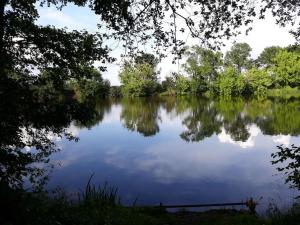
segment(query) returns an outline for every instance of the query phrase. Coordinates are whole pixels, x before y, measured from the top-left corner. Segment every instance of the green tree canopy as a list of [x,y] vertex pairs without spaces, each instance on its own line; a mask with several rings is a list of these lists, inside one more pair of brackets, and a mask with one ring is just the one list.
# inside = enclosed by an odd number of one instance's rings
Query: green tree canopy
[[186,52],[188,58],[184,67],[188,74],[189,74],[192,81],[191,86],[192,92],[199,93],[207,90],[210,82],[216,79],[218,72],[222,63],[222,54],[219,52],[214,52],[214,51],[197,46],[194,46]]
[[190,87],[190,83],[188,79],[184,75],[180,74],[177,74],[174,76],[175,80],[175,89],[176,93],[180,95],[180,94],[184,94],[184,93],[188,92],[188,91]]
[[274,64],[276,64],[272,67],[272,71],[274,74],[275,80],[275,84],[281,87],[285,86],[298,87],[299,87],[300,83],[300,53],[296,52],[289,52],[286,50],[282,50],[275,56],[274,60]]
[[259,56],[256,61],[260,66],[269,67],[275,64],[273,60],[279,51],[283,49],[282,48],[278,46],[272,46],[270,47],[266,47],[263,51]]
[[245,74],[245,79],[246,79],[249,86],[250,86],[251,92],[258,96],[262,96],[266,95],[267,90],[272,84],[273,83],[272,78],[270,73],[271,72],[266,69],[262,69],[252,68]]
[[215,93],[213,94],[218,94],[222,96],[226,96],[227,97],[240,95],[244,92],[245,86],[244,77],[239,74],[236,68],[232,67],[227,67],[220,75],[214,85]]
[[122,90],[125,95],[134,96],[148,96],[154,94],[156,90],[157,86],[157,76],[155,71],[153,67],[150,65],[146,63],[147,64],[140,64],[134,65],[126,64],[123,69],[119,75],[121,82],[122,86]]
[[151,66],[155,68],[159,62],[158,58],[156,58],[153,54],[142,52],[134,58],[134,63],[137,64],[149,64]]
[[81,77],[70,80],[69,85],[74,91],[76,96],[79,101],[84,101],[88,98],[92,98],[98,96],[99,96],[103,97],[108,95],[109,94],[110,84],[108,80],[104,80],[100,72],[93,68],[87,68],[87,72],[86,70],[87,75],[82,75]]
[[249,67],[251,63],[250,54],[252,50],[252,48],[246,43],[236,43],[231,47],[230,51],[227,52],[225,56],[225,64],[228,66],[233,66],[240,72],[244,69]]
[[175,83],[174,76],[167,76],[162,82],[162,89],[163,91],[167,91],[171,93],[175,88]]

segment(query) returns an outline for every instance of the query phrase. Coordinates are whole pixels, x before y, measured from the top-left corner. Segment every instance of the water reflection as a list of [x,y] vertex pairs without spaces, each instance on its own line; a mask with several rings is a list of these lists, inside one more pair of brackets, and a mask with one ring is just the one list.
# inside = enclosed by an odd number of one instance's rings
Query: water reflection
[[159,132],[158,122],[160,119],[158,111],[159,107],[159,102],[154,97],[153,99],[141,98],[132,99],[128,98],[124,98],[121,103],[122,105],[122,112],[120,117],[124,127],[131,131],[135,131],[141,133],[145,137],[154,135]]
[[44,176],[45,168],[49,161],[49,156],[60,149],[56,143],[62,136],[70,140],[76,139],[69,130],[70,124],[74,123],[77,127],[82,125],[91,127],[103,119],[103,111],[102,107],[106,104],[101,104],[97,109],[97,101],[93,100],[83,102],[79,102],[73,97],[71,92],[64,90],[57,90],[50,86],[38,84],[39,80],[16,79],[5,76],[1,76],[0,81],[0,148],[0,182],[4,182],[16,187],[22,187],[24,180],[29,179],[32,184],[39,185],[43,183],[47,176]]
[[254,99],[246,101],[242,99],[227,100],[221,99],[213,100],[204,98],[186,97],[177,98],[169,97],[171,98],[135,99],[125,99],[121,101],[122,111],[120,118],[125,128],[131,131],[137,132],[145,136],[151,136],[159,133],[159,122],[161,121],[160,110],[164,109],[169,116],[176,115],[183,115],[182,124],[185,129],[179,136],[184,140],[190,142],[198,142],[215,134],[224,137],[225,134],[230,136],[230,139],[236,142],[246,142],[254,136],[250,133],[254,124],[266,135],[289,135],[296,136],[300,134],[300,120],[298,114],[300,110],[300,101],[296,99],[285,100],[275,99],[258,100]]
[[[99,100],[91,99],[84,102],[79,102],[67,93],[58,91],[37,93],[28,87],[16,87],[11,81],[7,81],[10,94],[6,96],[6,91],[0,93],[1,138],[0,179],[11,179],[10,182],[17,183],[30,172],[38,177],[42,171],[27,167],[34,162],[48,162],[49,157],[57,166],[51,176],[49,187],[56,187],[57,185],[74,190],[84,187],[86,181],[92,172],[96,173],[95,180],[106,181],[118,186],[125,202],[130,204],[139,194],[144,204],[152,204],[162,201],[168,203],[189,203],[231,201],[239,201],[248,197],[272,196],[276,195],[285,196],[290,194],[283,184],[282,180],[271,176],[276,172],[270,163],[270,156],[277,144],[299,143],[300,125],[300,99],[279,99],[251,100],[235,99],[231,100],[190,97],[132,98]],[[77,144],[65,140],[78,135],[80,140]],[[60,147],[64,150],[54,154]],[[252,151],[243,151],[247,148]]]
[[53,174],[50,187],[61,185],[74,191],[80,187],[84,187],[87,177],[94,171],[96,181],[107,181],[119,187],[124,203],[131,204],[137,196],[140,204],[156,204],[161,201],[165,203],[189,203],[239,201],[249,197],[264,197],[266,203],[272,198],[280,196],[284,199],[290,199],[295,196],[284,183],[284,178],[273,176],[277,172],[270,163],[271,153],[275,151],[278,144],[300,143],[298,130],[296,129],[300,124],[293,118],[299,110],[299,100],[294,99],[286,100],[272,99],[260,100],[247,100],[237,99],[231,100],[184,97],[177,98],[171,97],[155,98],[123,99],[116,101],[111,101],[104,113],[102,122],[89,129],[81,128],[79,134],[80,140],[77,144],[63,143],[64,150],[51,159],[62,164]]

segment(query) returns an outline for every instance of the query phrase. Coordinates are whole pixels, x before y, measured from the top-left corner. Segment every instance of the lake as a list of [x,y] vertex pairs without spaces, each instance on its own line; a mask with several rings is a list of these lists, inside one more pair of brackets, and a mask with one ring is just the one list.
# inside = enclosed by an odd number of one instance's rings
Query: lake
[[140,98],[99,101],[96,108],[99,113],[99,118],[84,125],[73,122],[67,130],[79,138],[78,142],[69,141],[62,139],[56,140],[62,151],[56,153],[51,156],[52,163],[56,165],[50,176],[49,189],[59,186],[71,192],[83,190],[90,176],[94,173],[93,183],[100,184],[106,183],[118,187],[122,203],[130,206],[136,199],[138,205],[179,204],[241,202],[251,197],[258,199],[262,197],[260,208],[265,209],[268,203],[273,201],[281,207],[287,206],[298,193],[294,190],[289,189],[284,182],[284,177],[276,171],[276,166],[271,164],[271,153],[277,151],[276,145],[288,145],[293,144],[300,145],[300,100],[294,99],[286,100],[282,99],[248,100],[237,99],[231,100],[213,100],[197,97],[166,97],[162,98]]

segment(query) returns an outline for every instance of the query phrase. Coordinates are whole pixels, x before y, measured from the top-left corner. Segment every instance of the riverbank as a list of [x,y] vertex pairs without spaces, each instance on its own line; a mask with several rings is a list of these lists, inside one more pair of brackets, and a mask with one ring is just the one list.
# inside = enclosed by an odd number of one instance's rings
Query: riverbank
[[91,225],[95,224],[120,225],[164,225],[169,224],[184,225],[188,224],[193,225],[206,225],[210,224],[219,225],[242,225],[246,224],[251,225],[296,225],[300,220],[300,206],[296,205],[286,213],[282,213],[275,208],[270,209],[266,218],[251,214],[245,210],[226,209],[212,210],[204,212],[190,212],[182,209],[174,213],[168,212],[160,208],[146,207],[126,207],[121,205],[117,193],[117,189],[112,187],[106,186],[99,188],[88,184],[85,191],[77,194],[78,200],[72,200],[76,195],[71,198],[65,194],[62,190],[58,190],[54,193],[38,192],[40,193],[31,193],[20,190],[14,190],[2,185],[0,195],[3,209],[1,211],[0,224],[7,225],[16,225],[20,224],[25,225],[51,225],[55,224],[62,225]]

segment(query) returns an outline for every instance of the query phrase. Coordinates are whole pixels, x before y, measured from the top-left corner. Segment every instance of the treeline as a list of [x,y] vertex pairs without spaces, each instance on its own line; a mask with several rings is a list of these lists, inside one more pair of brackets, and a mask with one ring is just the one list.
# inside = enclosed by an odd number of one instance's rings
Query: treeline
[[35,81],[31,83],[31,89],[36,89],[39,93],[40,97],[45,93],[52,93],[55,89],[55,92],[59,92],[70,95],[80,102],[83,102],[92,98],[109,96],[111,87],[109,81],[103,78],[101,72],[97,68],[93,67],[86,67],[82,66],[77,72],[78,75],[71,78],[65,79],[61,79],[61,75],[55,71],[48,69],[41,71],[40,75]]
[[165,78],[162,82],[159,82],[157,68],[158,60],[151,54],[144,53],[132,60],[125,63],[119,75],[122,84],[120,92],[124,95],[131,96],[150,96],[158,93],[162,93],[167,95],[200,94],[208,93],[212,95],[223,96],[247,96],[251,95],[262,96],[266,96],[271,89],[287,89],[298,88],[300,83],[300,46],[296,45],[292,45],[284,48],[275,46],[265,48],[261,54],[255,59],[251,59],[251,47],[246,43],[235,43],[228,52],[224,56],[221,52],[194,46],[185,50],[186,62],[180,66],[184,69],[184,73],[173,73]]

